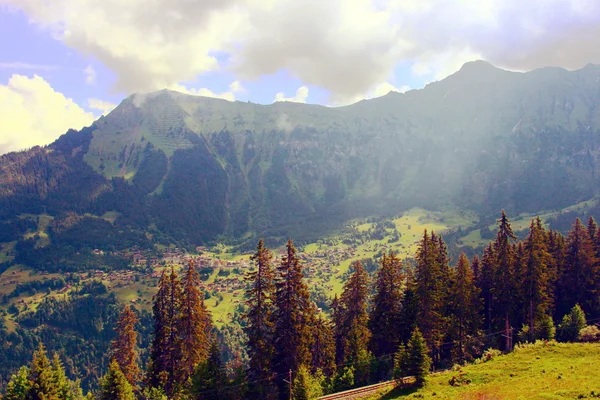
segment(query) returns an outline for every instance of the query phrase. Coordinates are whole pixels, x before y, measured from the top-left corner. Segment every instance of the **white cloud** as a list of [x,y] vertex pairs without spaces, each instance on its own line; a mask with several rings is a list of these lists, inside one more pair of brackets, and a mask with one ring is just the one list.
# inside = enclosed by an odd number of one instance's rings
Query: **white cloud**
[[91,84],[95,83],[96,77],[96,73],[94,69],[91,65],[89,65],[85,68],[84,72],[86,83]]
[[92,109],[101,111],[102,115],[106,115],[115,108],[116,108],[117,105],[106,101],[94,98],[89,98],[88,101],[88,107]]
[[41,77],[36,75],[29,77],[15,74],[11,77],[6,85],[0,85],[0,154],[39,145],[49,144],[69,129],[80,129],[91,124],[95,118],[93,114],[85,111],[71,99],[56,91]]
[[295,102],[302,103],[306,103],[307,97],[308,99],[309,90],[307,86],[302,86],[297,89],[295,96],[287,98],[285,97],[285,93],[281,92],[277,93],[275,97],[275,102],[282,101]]
[[170,85],[169,89],[179,92],[191,95],[208,97],[224,99],[230,101],[235,101],[235,94],[241,92],[245,91],[242,85],[239,81],[234,81],[228,86],[229,90],[221,93],[216,93],[206,88],[195,89],[193,88],[187,88],[186,86],[179,84]]
[[398,88],[388,82],[384,82],[376,86],[374,90],[366,98],[380,97],[386,95],[391,92],[405,93],[406,91],[410,90],[410,86],[404,85]]
[[24,11],[34,22],[45,27],[66,44],[84,54],[93,56],[117,74],[116,89],[130,93],[152,91],[195,79],[199,74],[224,69],[234,72],[239,80],[253,79],[285,69],[306,84],[321,87],[331,92],[333,102],[359,97],[390,77],[398,64],[414,65],[413,72],[438,79],[456,71],[465,60],[482,58],[504,68],[523,70],[549,65],[578,68],[589,62],[600,63],[600,47],[596,44],[600,33],[600,1],[586,0],[402,0],[227,0],[103,0],[0,0],[0,4],[7,4]]

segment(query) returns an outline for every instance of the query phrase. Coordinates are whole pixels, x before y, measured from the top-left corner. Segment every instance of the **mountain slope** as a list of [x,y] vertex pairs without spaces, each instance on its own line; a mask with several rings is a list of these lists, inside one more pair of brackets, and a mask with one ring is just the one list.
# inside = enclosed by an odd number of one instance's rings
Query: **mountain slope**
[[433,210],[454,206],[472,209],[481,215],[493,214],[502,206],[515,213],[561,208],[590,198],[597,193],[600,155],[600,67],[591,65],[573,72],[551,67],[525,73],[507,72],[484,62],[472,62],[444,80],[404,94],[391,93],[383,97],[337,108],[283,102],[263,105],[191,96],[166,90],[127,98],[112,112],[81,132],[70,132],[46,148],[0,157],[0,202],[5,220],[24,212],[58,215],[69,211],[99,215],[118,212],[117,225],[148,229],[188,243],[199,244],[224,236],[234,239],[262,235],[278,240],[319,235],[336,223],[358,216],[396,213],[418,205]]

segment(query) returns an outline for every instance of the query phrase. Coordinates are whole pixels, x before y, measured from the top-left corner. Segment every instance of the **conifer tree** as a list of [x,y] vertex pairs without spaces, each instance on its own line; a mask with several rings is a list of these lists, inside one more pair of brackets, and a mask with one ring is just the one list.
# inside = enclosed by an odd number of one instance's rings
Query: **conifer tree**
[[33,355],[33,358],[29,376],[30,388],[27,398],[30,399],[40,400],[58,398],[60,390],[55,378],[56,372],[47,356],[44,346],[41,343],[38,349]]
[[595,241],[596,237],[597,229],[597,225],[595,220],[594,217],[590,216],[588,220],[588,222],[587,229],[590,240]]
[[493,245],[495,256],[494,275],[494,279],[492,287],[494,320],[499,328],[502,327],[505,331],[505,349],[509,351],[512,347],[510,317],[515,308],[516,292],[516,286],[514,269],[515,265],[515,250],[512,244],[516,239],[511,227],[509,219],[503,209],[499,221],[499,226],[496,239]]
[[28,367],[22,366],[17,373],[12,376],[6,387],[6,392],[3,398],[5,400],[25,400],[27,396],[31,389],[31,383],[28,378],[30,371]]
[[[278,278],[276,282],[276,308],[274,316],[275,325],[274,346],[274,355],[272,363],[273,371],[280,376],[288,374],[289,370],[295,371],[302,365],[311,365],[311,356],[310,352],[312,336],[310,330],[309,322],[315,318],[310,314],[315,311],[310,302],[308,289],[303,280],[303,275],[293,242],[289,240],[286,246],[286,252],[278,268]],[[281,399],[287,397],[286,385],[282,378],[277,382]]]
[[320,398],[323,394],[322,384],[324,379],[322,374],[318,370],[317,373],[311,373],[309,369],[302,365],[299,369],[293,380],[293,400],[310,400]]
[[480,291],[480,296],[482,300],[483,308],[484,324],[489,334],[492,331],[492,311],[494,303],[493,300],[492,288],[494,279],[494,274],[495,272],[494,267],[496,256],[491,242],[484,250],[481,262],[481,273],[476,281],[476,285]]
[[350,363],[355,365],[355,379],[357,384],[364,383],[367,379],[369,366],[368,365],[369,356],[368,347],[371,334],[367,326],[369,322],[369,316],[367,311],[369,290],[368,284],[369,284],[368,274],[360,262],[358,260],[351,265],[354,271],[350,278],[345,284],[340,300],[341,309],[343,314],[341,327],[337,327],[337,331],[344,332],[344,338],[341,344],[343,346],[341,352],[344,363]]
[[408,343],[406,352],[408,360],[406,362],[409,367],[409,374],[415,377],[416,386],[421,387],[425,384],[426,378],[431,367],[431,360],[428,354],[429,352],[425,339],[417,327],[413,333],[412,337]]
[[594,314],[600,311],[598,294],[600,290],[599,286],[600,280],[598,259],[595,254],[593,242],[590,240],[589,235],[579,218],[577,218],[572,230],[569,233],[567,240],[565,254],[565,258],[561,275],[560,280],[561,311],[567,310],[576,304],[580,304],[585,312]]
[[334,331],[333,332],[334,336],[335,352],[335,364],[342,364],[344,359],[344,343],[345,339],[344,322],[344,311],[337,293],[336,293],[331,303],[330,308],[332,312],[332,319]]
[[219,349],[216,340],[212,339],[208,358],[204,360],[197,366],[192,378],[192,388],[191,393],[193,398],[211,400],[218,400],[223,398],[224,393],[223,389],[227,383],[227,378],[224,372]]
[[272,252],[265,247],[263,239],[260,239],[257,246],[257,251],[252,257],[256,270],[247,273],[245,279],[251,285],[246,294],[246,303],[248,310],[244,317],[247,322],[244,330],[248,338],[247,342],[249,359],[248,379],[251,383],[248,394],[248,398],[267,399],[273,398],[274,394],[271,379],[272,375],[271,362],[274,352],[273,342],[274,338],[273,308],[275,297],[274,274],[272,263]]
[[178,385],[184,385],[193,373],[196,366],[207,358],[210,346],[210,332],[212,328],[211,316],[204,303],[204,294],[201,289],[201,282],[193,261],[190,260],[181,284],[182,288],[179,303],[179,310],[174,319],[176,336],[175,345],[177,364],[175,371],[175,379]]
[[[374,295],[372,301],[372,309],[369,321],[369,327],[372,333],[370,348],[375,357],[392,354],[396,351],[399,341],[398,333],[401,327],[403,292],[405,285],[405,277],[402,271],[402,263],[392,251],[388,255],[384,254],[381,260],[381,266],[377,273],[376,280],[374,286]],[[364,305],[366,308],[366,301]]]
[[180,283],[173,267],[169,274],[166,269],[162,274],[159,284],[158,291],[154,297],[153,309],[154,323],[154,336],[151,348],[150,361],[148,374],[149,386],[163,389],[168,396],[172,395],[175,388],[175,378],[174,374],[176,366],[176,347],[177,341],[176,320],[180,308],[181,292]]
[[340,299],[340,303],[343,311],[342,326],[339,330],[345,332],[342,351],[344,363],[357,362],[360,352],[366,352],[371,335],[367,326],[369,320],[369,316],[367,312],[369,288],[368,285],[368,275],[360,262],[357,261],[352,264],[354,271],[345,285]]
[[130,306],[126,305],[121,313],[115,329],[118,336],[112,342],[110,348],[110,358],[116,361],[121,371],[125,376],[133,388],[135,388],[139,379],[140,371],[138,365],[137,338],[137,334],[135,327],[139,320]]
[[58,353],[54,353],[53,359],[51,363],[52,365],[53,377],[57,390],[59,399],[68,400],[80,400],[83,396],[79,380],[74,382],[68,379],[65,372],[62,362],[59,357]]
[[479,292],[474,283],[474,279],[473,272],[469,265],[469,261],[464,253],[461,252],[456,269],[455,276],[451,290],[450,303],[453,319],[453,324],[457,334],[458,348],[458,357],[461,361],[465,359],[465,343],[467,338],[477,335],[478,330],[480,326],[480,311]]
[[103,378],[100,384],[100,390],[97,399],[100,400],[135,400],[133,389],[127,378],[121,370],[117,361],[114,358],[110,365],[107,373]]
[[539,216],[536,220],[532,220],[530,227],[529,233],[524,246],[525,253],[523,283],[525,304],[527,311],[529,329],[533,338],[535,335],[535,326],[542,321],[545,315],[549,312],[552,305],[553,295],[550,290],[551,288],[551,274],[548,272],[551,261],[551,257],[547,249],[547,244],[545,240],[546,235],[542,226]]
[[321,371],[327,378],[332,377],[335,372],[336,367],[335,358],[335,343],[333,331],[331,323],[326,317],[321,314],[316,316],[312,329],[311,328],[313,337],[311,352],[312,356],[311,371],[312,374],[317,374],[317,371]]
[[433,352],[436,362],[440,360],[440,347],[448,327],[448,319],[445,311],[447,306],[448,286],[450,277],[444,243],[433,233],[429,236],[426,230],[417,250],[416,259],[417,264],[415,280],[419,309],[418,324],[419,328]]

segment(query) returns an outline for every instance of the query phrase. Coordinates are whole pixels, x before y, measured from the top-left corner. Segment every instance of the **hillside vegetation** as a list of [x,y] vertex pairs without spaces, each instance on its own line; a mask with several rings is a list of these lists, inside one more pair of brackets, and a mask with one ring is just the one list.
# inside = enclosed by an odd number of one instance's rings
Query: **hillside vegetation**
[[597,367],[600,356],[600,344],[537,342],[538,343],[516,346],[514,353],[495,357],[489,361],[454,369],[443,373],[432,375],[424,388],[417,390],[399,388],[378,396],[374,396],[369,400],[416,399],[506,399],[591,399],[600,397],[600,372]]

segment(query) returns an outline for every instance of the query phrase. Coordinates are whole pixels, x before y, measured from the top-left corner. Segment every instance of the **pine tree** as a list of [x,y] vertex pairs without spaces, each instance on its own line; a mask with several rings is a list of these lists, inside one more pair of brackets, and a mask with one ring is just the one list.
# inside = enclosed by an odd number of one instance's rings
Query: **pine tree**
[[425,230],[423,238],[417,250],[416,259],[417,264],[416,269],[415,290],[417,294],[419,309],[418,324],[419,328],[433,352],[436,362],[439,361],[441,344],[447,331],[448,320],[445,311],[447,306],[448,286],[450,278],[445,246],[441,240],[433,232],[430,237]]
[[176,335],[175,346],[177,365],[175,371],[175,380],[179,386],[184,385],[193,373],[196,366],[207,358],[210,346],[210,332],[212,328],[211,316],[204,303],[204,294],[201,289],[201,282],[193,261],[190,260],[181,284],[182,288],[179,303],[179,311],[174,317]]
[[590,216],[588,220],[588,222],[587,229],[590,240],[594,241],[596,239],[597,227],[594,217]]
[[564,263],[559,283],[561,287],[560,293],[562,310],[571,308],[576,304],[580,304],[583,309],[588,313],[596,314],[600,311],[598,294],[600,290],[599,285],[600,282],[598,258],[596,256],[593,242],[590,240],[589,235],[581,221],[577,219],[572,229],[569,233],[567,240]]
[[299,369],[293,380],[293,400],[310,400],[320,398],[323,394],[323,389],[322,385],[324,378],[322,374],[318,370],[315,374],[311,373],[309,369],[302,365]]
[[41,343],[38,349],[33,355],[33,358],[29,376],[30,385],[31,384],[27,399],[36,400],[59,399],[60,389],[56,381],[55,370],[47,356],[44,346]]
[[28,378],[30,371],[28,367],[24,366],[19,369],[17,373],[12,376],[6,387],[6,392],[3,398],[5,400],[26,400],[27,396],[31,389],[31,383]]
[[502,327],[505,331],[505,349],[509,351],[512,347],[510,316],[515,307],[516,289],[514,268],[515,264],[515,251],[513,243],[516,239],[511,227],[510,222],[503,209],[499,222],[499,227],[495,241],[493,245],[495,256],[494,275],[494,279],[492,287],[493,303],[493,319],[499,328]]
[[332,319],[334,331],[335,355],[335,364],[342,364],[344,359],[344,346],[345,338],[344,315],[344,311],[337,293],[336,293],[331,303],[330,308],[332,312]]
[[326,317],[321,314],[316,316],[312,329],[313,338],[312,342],[311,355],[312,353],[311,373],[315,374],[320,370],[327,378],[332,377],[335,372],[336,367],[335,358],[335,343],[333,331],[331,323]]
[[117,361],[114,358],[110,365],[107,373],[103,378],[100,384],[100,390],[97,399],[100,400],[135,400],[133,389],[127,378],[121,370]]
[[429,351],[425,340],[418,328],[416,328],[407,346],[407,356],[408,358],[407,363],[409,366],[409,375],[414,376],[417,387],[421,387],[425,384],[426,378],[431,367],[431,360],[428,355]]
[[469,265],[469,261],[464,253],[461,252],[456,269],[455,276],[451,290],[450,303],[453,319],[453,324],[457,334],[458,348],[458,357],[461,362],[466,358],[465,345],[467,338],[477,335],[481,323],[480,312],[479,290],[475,287],[473,272]]
[[272,252],[265,247],[263,239],[260,239],[257,246],[257,251],[252,257],[256,270],[247,273],[245,279],[251,286],[246,292],[248,312],[243,316],[247,322],[244,330],[248,338],[247,342],[249,359],[248,378],[251,383],[248,394],[249,398],[264,399],[269,399],[274,397],[271,379],[272,375],[271,362],[274,353],[273,340],[274,327],[273,318],[273,309],[275,296],[274,273],[271,262]]
[[557,340],[564,342],[572,342],[578,340],[581,331],[586,325],[586,319],[585,314],[581,307],[577,303],[570,311],[570,312],[563,317],[562,321],[559,325],[557,335]]
[[[377,273],[376,280],[374,286],[374,294],[372,302],[372,310],[370,314],[369,327],[372,333],[370,348],[376,358],[385,355],[393,354],[397,348],[399,341],[398,332],[401,328],[401,318],[403,295],[403,290],[406,284],[401,262],[393,252],[390,252],[388,256],[384,254],[381,260],[381,266]],[[366,308],[366,301],[364,305]]]
[[79,381],[74,382],[69,380],[66,375],[62,362],[57,353],[54,353],[53,359],[51,363],[52,364],[53,378],[58,394],[58,398],[66,400],[80,400],[83,396]]
[[169,273],[165,270],[162,275],[160,280],[157,294],[153,297],[154,332],[154,336],[151,348],[150,362],[148,374],[149,386],[163,389],[168,396],[172,395],[175,388],[175,378],[174,374],[176,366],[176,347],[177,341],[176,320],[180,308],[181,294],[180,283],[173,267]]
[[139,379],[140,371],[138,365],[137,338],[137,334],[135,327],[139,320],[130,306],[126,305],[121,313],[115,329],[117,333],[117,337],[112,342],[110,348],[110,358],[116,361],[120,369],[134,389]]
[[535,337],[535,328],[537,324],[541,322],[546,314],[550,311],[553,295],[550,291],[550,283],[551,277],[548,272],[551,261],[551,257],[547,249],[547,245],[545,239],[546,235],[541,223],[539,216],[536,220],[532,220],[528,236],[525,242],[525,259],[523,279],[523,283],[525,304],[527,311],[529,327],[532,337]]
[[[275,325],[274,346],[274,355],[272,363],[273,370],[277,375],[284,376],[291,370],[297,370],[300,365],[311,365],[311,356],[310,352],[312,336],[310,330],[309,322],[315,318],[310,314],[315,311],[310,302],[308,288],[304,282],[300,263],[293,243],[290,239],[286,246],[286,253],[278,268],[278,278],[276,282],[276,308],[274,316]],[[282,378],[278,380],[279,392],[281,398],[287,397],[286,385]]]
[[368,361],[369,357],[368,346],[371,334],[367,326],[369,320],[369,316],[367,312],[369,289],[368,285],[369,283],[368,274],[365,270],[360,262],[357,261],[352,264],[354,271],[350,278],[345,284],[340,300],[340,304],[343,315],[342,318],[342,326],[336,328],[339,332],[344,332],[344,338],[341,343],[342,347],[341,353],[344,363],[350,363],[355,365],[355,379],[358,384],[362,383],[368,378]]
[[483,305],[484,324],[489,334],[492,332],[492,311],[494,303],[493,300],[492,288],[494,279],[495,270],[494,266],[496,257],[492,243],[489,243],[487,247],[484,250],[481,262],[481,271],[480,275],[476,281],[476,285],[479,289],[481,294],[480,295]]
[[192,379],[192,388],[191,393],[193,398],[211,400],[211,399],[218,400],[223,398],[224,393],[223,389],[227,383],[227,379],[223,369],[220,352],[216,340],[212,339],[208,358],[201,362],[197,367]]

